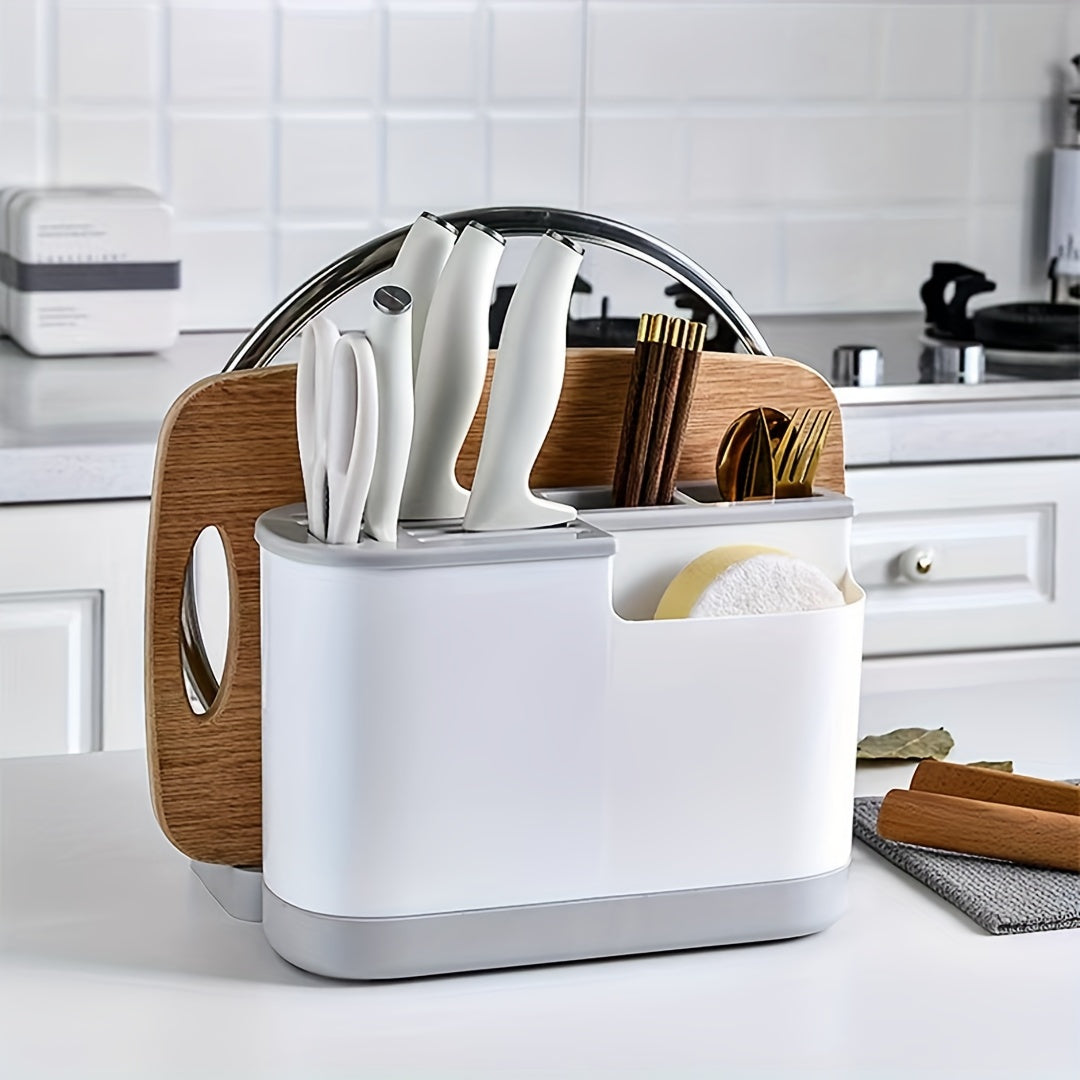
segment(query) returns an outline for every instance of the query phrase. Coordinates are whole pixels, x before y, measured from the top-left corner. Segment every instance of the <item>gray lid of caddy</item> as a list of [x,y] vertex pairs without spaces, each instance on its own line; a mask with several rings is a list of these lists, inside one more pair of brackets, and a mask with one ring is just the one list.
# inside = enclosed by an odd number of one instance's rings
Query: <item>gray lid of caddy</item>
[[750,500],[734,503],[721,500],[715,479],[679,483],[672,504],[628,508],[611,506],[611,488],[604,486],[538,490],[537,495],[575,506],[581,516],[599,529],[616,534],[628,531],[727,525],[769,524],[853,517],[854,504],[848,496],[825,489],[816,489],[810,497]]
[[289,560],[325,566],[400,569],[542,561],[611,556],[615,550],[615,540],[609,534],[580,520],[548,528],[490,532],[465,532],[460,521],[406,523],[399,527],[397,544],[383,543],[366,536],[358,544],[327,544],[312,537],[307,529],[306,505],[300,503],[268,510],[256,521],[255,538],[262,549]]

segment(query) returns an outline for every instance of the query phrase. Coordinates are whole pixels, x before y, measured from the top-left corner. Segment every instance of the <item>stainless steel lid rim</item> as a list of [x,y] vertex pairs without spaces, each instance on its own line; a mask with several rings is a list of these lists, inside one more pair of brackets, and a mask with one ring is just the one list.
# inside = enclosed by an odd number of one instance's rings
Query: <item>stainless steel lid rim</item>
[[[762,334],[728,289],[693,260],[665,241],[625,223],[580,211],[543,207],[484,207],[445,215],[442,220],[460,231],[474,222],[505,237],[539,235],[553,231],[568,239],[617,250],[668,273],[705,300],[729,324],[750,353],[772,355]],[[319,270],[276,306],[243,341],[223,369],[227,371],[266,366],[304,324],[336,300],[375,275],[391,267],[408,230],[408,225],[370,240]]]

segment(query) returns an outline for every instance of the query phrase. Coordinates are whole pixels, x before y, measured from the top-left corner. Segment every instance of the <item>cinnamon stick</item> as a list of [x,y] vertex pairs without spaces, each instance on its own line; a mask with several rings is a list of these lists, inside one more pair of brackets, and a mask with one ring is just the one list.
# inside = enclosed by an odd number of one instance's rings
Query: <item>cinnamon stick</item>
[[688,342],[681,362],[673,415],[665,449],[656,502],[667,506],[672,500],[677,482],[678,468],[696,384],[702,350],[707,332],[707,326],[702,323],[691,323],[688,333]]
[[677,396],[679,379],[691,324],[687,320],[675,318],[670,321],[661,362],[659,394],[651,428],[646,460],[641,505],[655,505],[658,500],[663,465]]
[[877,824],[877,834],[886,839],[987,857],[999,858],[1034,866],[1080,871],[1080,816],[988,802],[925,791],[894,789],[885,796],[880,809]]
[[612,483],[612,506],[623,506],[633,436],[637,421],[645,375],[647,344],[652,321],[656,316],[642,314],[639,321],[635,351],[632,362],[623,420]]
[[663,314],[652,316],[649,328],[644,360],[645,368],[640,400],[631,440],[627,475],[625,485],[619,505],[630,507],[641,505],[641,499],[650,431],[657,401],[660,383],[660,374],[669,317]]
[[1017,774],[1006,773],[944,761],[928,760],[919,764],[910,783],[910,789],[995,803],[1023,806],[1038,810],[1080,816],[1080,786]]

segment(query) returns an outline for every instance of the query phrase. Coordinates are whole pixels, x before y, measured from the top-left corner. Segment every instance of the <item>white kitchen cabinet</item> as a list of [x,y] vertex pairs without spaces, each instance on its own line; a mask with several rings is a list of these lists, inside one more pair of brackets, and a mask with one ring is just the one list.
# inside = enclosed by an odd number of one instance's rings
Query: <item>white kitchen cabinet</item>
[[141,746],[144,741],[143,673],[143,610],[148,499],[55,504],[35,504],[0,507],[0,755],[65,753]]
[[84,752],[101,748],[101,591],[34,593],[0,598],[0,757],[67,752]]
[[1080,644],[1080,460],[1061,460],[853,469],[847,473],[847,489],[855,503],[852,548],[852,572],[868,595],[864,647],[865,656],[907,655],[958,651]]

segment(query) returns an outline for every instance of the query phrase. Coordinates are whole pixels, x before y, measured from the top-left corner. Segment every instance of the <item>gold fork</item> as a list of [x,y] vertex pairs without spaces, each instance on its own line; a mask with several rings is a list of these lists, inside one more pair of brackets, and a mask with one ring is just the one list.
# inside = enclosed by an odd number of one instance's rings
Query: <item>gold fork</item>
[[774,462],[776,479],[775,498],[809,497],[812,493],[812,485],[831,422],[831,411],[800,409],[795,411],[774,453]]

